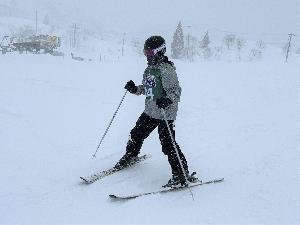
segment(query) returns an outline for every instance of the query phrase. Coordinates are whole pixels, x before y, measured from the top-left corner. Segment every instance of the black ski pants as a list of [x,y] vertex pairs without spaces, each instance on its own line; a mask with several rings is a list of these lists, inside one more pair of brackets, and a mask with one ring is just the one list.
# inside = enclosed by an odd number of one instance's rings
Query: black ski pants
[[[130,133],[130,137],[126,147],[126,154],[130,154],[136,156],[140,153],[140,150],[144,141],[157,126],[158,128],[158,132],[160,141],[162,148],[163,153],[168,156],[168,160],[172,170],[172,174],[182,174],[181,166],[179,161],[167,126],[165,120],[161,120],[152,118],[143,112],[136,123],[136,126],[132,129]],[[189,173],[186,159],[181,150],[179,146],[175,140],[175,130],[173,129],[174,125],[173,126],[174,120],[167,120],[176,146],[185,171],[187,173]]]

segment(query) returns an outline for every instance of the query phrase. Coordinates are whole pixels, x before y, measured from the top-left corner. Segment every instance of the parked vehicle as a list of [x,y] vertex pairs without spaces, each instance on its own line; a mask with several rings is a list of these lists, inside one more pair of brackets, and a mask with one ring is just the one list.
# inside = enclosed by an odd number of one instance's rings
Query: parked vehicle
[[9,38],[8,36],[4,36],[2,41],[0,45],[1,51],[2,49],[2,54],[4,54],[9,51],[18,51],[21,55],[24,51],[28,52],[37,53],[48,53],[52,54],[54,49],[56,49],[61,46],[61,38],[59,37],[47,35],[41,35],[43,34],[36,36],[35,35],[23,37],[15,37]]
[[14,50],[12,49],[13,47],[11,44],[11,40],[12,42],[11,38],[8,37],[10,36],[3,36],[3,37],[0,44],[0,50],[2,51],[2,55],[6,54],[6,52],[11,52]]

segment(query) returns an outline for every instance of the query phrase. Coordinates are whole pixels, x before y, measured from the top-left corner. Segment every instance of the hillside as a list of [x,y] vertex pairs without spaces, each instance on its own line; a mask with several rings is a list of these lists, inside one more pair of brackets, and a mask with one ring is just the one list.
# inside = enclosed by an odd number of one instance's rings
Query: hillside
[[[145,141],[141,154],[147,153],[152,155],[151,159],[90,185],[84,185],[79,178],[111,167],[123,155],[129,132],[143,109],[144,98],[127,95],[94,160],[91,160],[96,148],[124,93],[124,84],[131,79],[139,84],[146,60],[135,54],[116,60],[75,61],[68,57],[54,57],[50,55],[12,54],[1,55],[0,102],[0,147],[1,151],[0,164],[1,177],[0,190],[0,224],[180,224],[298,224],[299,218],[299,55],[291,54],[287,64],[282,50],[268,46],[261,59],[249,61],[245,59],[255,44],[244,48],[245,60],[240,61],[236,58],[238,51],[225,52],[221,60],[197,60],[193,62],[174,60],[183,90],[176,125],[177,140],[186,155],[191,171],[196,171],[199,178],[205,181],[210,179],[224,177],[225,182],[192,189],[195,200],[193,201],[188,190],[161,195],[146,196],[130,201],[116,202],[109,199],[108,194],[125,195],[161,189],[171,176],[166,157],[162,154],[156,131]],[[118,58],[118,53],[112,53],[113,58]],[[95,41],[90,45],[97,46],[99,41]]]

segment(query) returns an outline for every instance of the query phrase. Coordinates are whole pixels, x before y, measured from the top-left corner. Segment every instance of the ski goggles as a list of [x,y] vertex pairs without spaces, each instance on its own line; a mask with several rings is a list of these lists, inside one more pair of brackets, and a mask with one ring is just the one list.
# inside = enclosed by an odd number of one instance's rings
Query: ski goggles
[[144,49],[143,51],[145,56],[153,56],[158,52],[165,48],[166,48],[166,44],[165,43],[163,44],[159,47],[155,49]]

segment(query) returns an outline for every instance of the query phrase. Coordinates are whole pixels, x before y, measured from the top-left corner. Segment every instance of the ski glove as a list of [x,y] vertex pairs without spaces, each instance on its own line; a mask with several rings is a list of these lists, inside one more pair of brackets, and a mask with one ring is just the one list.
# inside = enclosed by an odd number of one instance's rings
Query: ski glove
[[160,110],[162,108],[164,109],[170,105],[171,103],[172,105],[172,101],[168,98],[162,98],[164,97],[158,99],[156,100],[156,104]]
[[124,88],[128,90],[126,91],[128,91],[133,94],[135,94],[137,91],[137,87],[136,87],[134,82],[131,80],[129,81],[128,81]]

